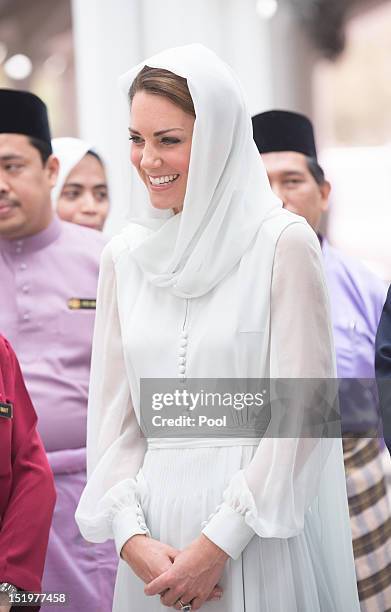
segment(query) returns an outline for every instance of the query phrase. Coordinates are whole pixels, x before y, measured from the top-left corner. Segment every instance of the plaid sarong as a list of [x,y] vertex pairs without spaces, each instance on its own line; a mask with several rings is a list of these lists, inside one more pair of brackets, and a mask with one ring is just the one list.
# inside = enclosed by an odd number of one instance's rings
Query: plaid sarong
[[376,437],[372,438],[357,438],[343,437],[343,444],[346,480],[353,544],[358,591],[362,612],[391,612],[391,513],[381,455],[379,441]]

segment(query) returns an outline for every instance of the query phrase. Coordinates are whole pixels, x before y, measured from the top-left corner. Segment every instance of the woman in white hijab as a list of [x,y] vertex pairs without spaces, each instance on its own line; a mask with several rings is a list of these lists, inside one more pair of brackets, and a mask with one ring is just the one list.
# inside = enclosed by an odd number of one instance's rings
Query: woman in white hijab
[[[97,543],[113,537],[120,557],[113,610],[117,612],[206,609],[215,612],[359,612],[340,439],[243,435],[247,411],[240,411],[237,429],[225,436],[218,433],[196,437],[168,429],[167,438],[142,433],[140,427],[149,419],[148,404],[143,403],[141,379],[172,380],[182,390],[194,379],[237,379],[300,378],[329,379],[335,377],[332,336],[318,240],[304,220],[284,210],[273,195],[252,136],[251,120],[235,75],[215,54],[198,44],[166,51],[146,60],[122,77],[122,87],[129,93],[131,107],[130,130],[132,164],[146,187],[145,214],[132,221],[106,248],[102,261],[93,352],[88,423],[88,482],[75,515],[84,538]],[[280,420],[274,410],[270,423]],[[295,415],[301,411],[301,397]],[[318,406],[313,403],[310,417]]]
[[108,187],[105,169],[102,159],[87,142],[80,139],[70,137],[52,138],[53,153],[60,161],[58,180],[52,191],[52,199],[53,205],[59,217],[67,221],[102,231],[105,222],[109,211]]

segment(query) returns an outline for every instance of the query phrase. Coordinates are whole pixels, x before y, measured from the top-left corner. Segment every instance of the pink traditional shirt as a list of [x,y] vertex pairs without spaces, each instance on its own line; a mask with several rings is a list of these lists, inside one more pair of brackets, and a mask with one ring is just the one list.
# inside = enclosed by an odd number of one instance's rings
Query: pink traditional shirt
[[38,414],[40,432],[47,452],[85,447],[87,405],[90,359],[100,254],[106,240],[100,232],[62,221],[55,217],[48,228],[35,235],[19,240],[8,240],[0,238],[0,278],[2,298],[2,306],[0,312],[0,330],[11,342],[20,361],[27,386]]

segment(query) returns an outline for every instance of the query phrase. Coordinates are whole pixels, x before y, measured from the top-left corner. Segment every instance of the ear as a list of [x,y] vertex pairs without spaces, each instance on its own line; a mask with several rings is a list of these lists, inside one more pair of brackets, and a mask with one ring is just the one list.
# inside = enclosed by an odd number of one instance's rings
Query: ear
[[331,190],[331,184],[327,181],[325,180],[319,187],[322,203],[322,212],[326,212],[328,208],[328,203],[329,197]]
[[58,175],[59,169],[59,160],[53,155],[51,155],[46,162],[45,166],[50,184],[50,187],[54,187],[56,183]]

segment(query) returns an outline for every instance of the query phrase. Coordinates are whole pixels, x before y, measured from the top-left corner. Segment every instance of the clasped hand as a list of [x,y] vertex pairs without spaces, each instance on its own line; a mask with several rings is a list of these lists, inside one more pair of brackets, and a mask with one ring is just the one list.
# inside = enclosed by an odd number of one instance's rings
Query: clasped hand
[[[124,545],[121,555],[140,579],[146,584],[145,593],[150,596],[161,594],[161,603],[169,607],[174,606],[179,599],[185,603],[192,602],[192,610],[198,610],[207,601],[213,599],[220,599],[223,590],[218,586],[228,555],[202,534],[182,551],[143,535],[133,537]],[[180,609],[179,604],[174,607]]]

